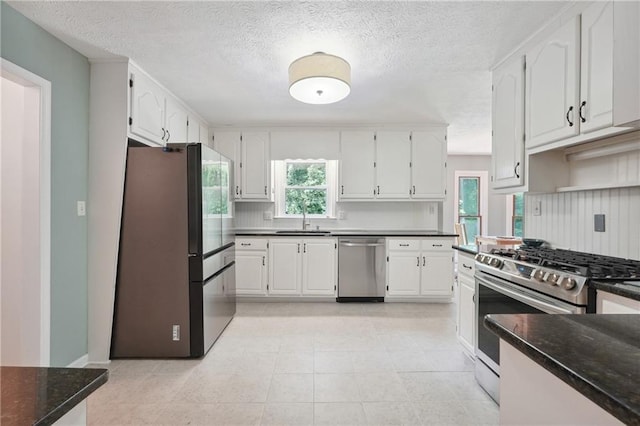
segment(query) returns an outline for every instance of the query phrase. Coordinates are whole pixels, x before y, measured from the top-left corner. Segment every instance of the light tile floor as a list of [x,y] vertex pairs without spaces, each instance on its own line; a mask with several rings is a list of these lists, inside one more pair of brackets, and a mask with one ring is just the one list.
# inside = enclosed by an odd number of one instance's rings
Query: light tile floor
[[462,425],[498,423],[498,407],[475,382],[472,362],[463,354],[455,336],[455,304],[416,304],[394,303],[366,304],[312,303],[239,303],[237,315],[208,354],[201,360],[115,360],[110,364],[110,381],[88,398],[88,425],[121,425],[142,424],[165,425],[356,425],[360,424],[409,425],[417,424]]

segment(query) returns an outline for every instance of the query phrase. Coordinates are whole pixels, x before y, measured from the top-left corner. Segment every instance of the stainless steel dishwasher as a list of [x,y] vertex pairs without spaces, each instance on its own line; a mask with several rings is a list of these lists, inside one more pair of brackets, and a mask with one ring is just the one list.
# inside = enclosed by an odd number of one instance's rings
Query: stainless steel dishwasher
[[385,294],[386,269],[385,238],[369,237],[340,237],[339,241],[338,264],[338,302],[383,302]]

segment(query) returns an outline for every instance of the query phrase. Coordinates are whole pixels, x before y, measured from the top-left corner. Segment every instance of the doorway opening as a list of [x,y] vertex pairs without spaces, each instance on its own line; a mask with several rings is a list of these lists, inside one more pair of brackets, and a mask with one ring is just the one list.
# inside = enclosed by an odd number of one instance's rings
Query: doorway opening
[[50,365],[50,272],[51,246],[50,242],[51,188],[50,124],[51,120],[51,83],[44,79],[2,58],[0,88],[1,104],[0,133],[0,256],[2,260],[0,267],[0,365],[45,366]]

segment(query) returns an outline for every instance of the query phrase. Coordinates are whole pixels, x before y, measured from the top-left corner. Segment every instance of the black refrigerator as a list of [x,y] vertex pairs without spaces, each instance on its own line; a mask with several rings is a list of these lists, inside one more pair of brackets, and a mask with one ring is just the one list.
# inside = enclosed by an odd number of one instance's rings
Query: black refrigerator
[[217,152],[201,144],[170,144],[165,147],[148,147],[130,139],[127,154],[111,348],[111,358],[192,358],[204,356],[235,315],[235,254],[233,225],[232,162]]

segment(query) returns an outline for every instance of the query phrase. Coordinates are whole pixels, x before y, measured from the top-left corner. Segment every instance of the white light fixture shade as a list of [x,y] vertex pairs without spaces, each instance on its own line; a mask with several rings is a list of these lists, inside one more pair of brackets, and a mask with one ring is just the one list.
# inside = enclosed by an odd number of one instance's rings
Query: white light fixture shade
[[294,61],[289,68],[289,92],[294,99],[308,104],[328,104],[340,101],[350,94],[351,70],[349,63],[342,58],[320,52],[302,57]]

